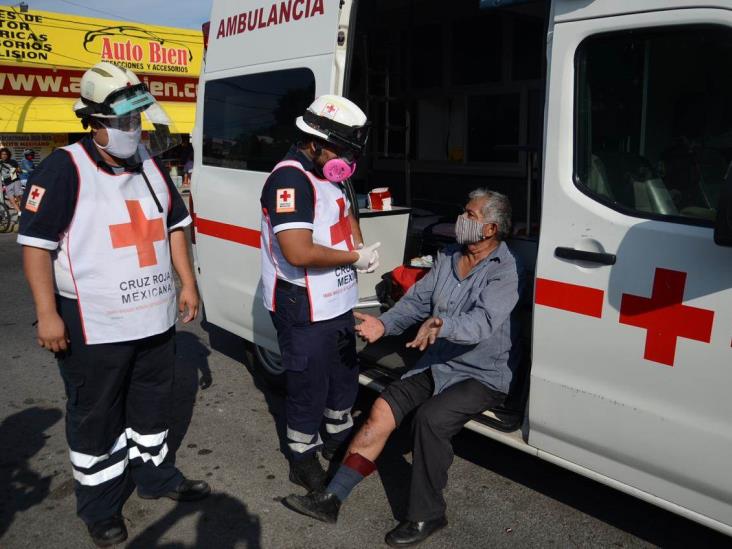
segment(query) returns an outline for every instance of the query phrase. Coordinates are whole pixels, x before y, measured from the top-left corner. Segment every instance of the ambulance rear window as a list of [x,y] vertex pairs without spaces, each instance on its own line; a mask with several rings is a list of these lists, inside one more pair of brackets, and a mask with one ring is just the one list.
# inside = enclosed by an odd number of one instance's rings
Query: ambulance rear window
[[732,29],[719,25],[656,28],[600,34],[585,39],[578,48],[576,58],[575,161],[575,182],[579,188],[597,200],[625,213],[641,217],[692,224],[711,225],[715,217],[719,198],[732,157]]
[[296,136],[295,120],[315,98],[315,78],[311,69],[300,68],[223,78],[206,82],[204,98],[203,143],[202,161],[206,165],[235,169],[268,172],[281,160]]

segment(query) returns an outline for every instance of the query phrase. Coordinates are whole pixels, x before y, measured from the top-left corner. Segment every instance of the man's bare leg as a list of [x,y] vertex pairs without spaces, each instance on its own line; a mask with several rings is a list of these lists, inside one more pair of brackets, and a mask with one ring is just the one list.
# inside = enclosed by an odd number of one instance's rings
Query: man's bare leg
[[368,419],[360,429],[350,443],[345,456],[352,454],[359,454],[372,462],[376,460],[381,453],[389,437],[396,427],[395,419],[390,406],[385,400],[379,397],[374,403],[370,411]]

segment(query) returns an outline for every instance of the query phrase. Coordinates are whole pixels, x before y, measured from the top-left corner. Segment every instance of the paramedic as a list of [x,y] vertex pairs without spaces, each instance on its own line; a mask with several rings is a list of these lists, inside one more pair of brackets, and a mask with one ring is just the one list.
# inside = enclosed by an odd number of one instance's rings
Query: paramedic
[[325,95],[316,99],[295,122],[299,132],[298,142],[274,168],[264,185],[261,197],[262,217],[261,238],[262,282],[265,307],[269,310],[275,327],[285,370],[287,394],[285,406],[291,481],[310,490],[322,488],[326,475],[315,452],[323,445],[320,430],[324,425],[325,443],[321,451],[327,460],[345,450],[345,443],[353,423],[350,413],[358,391],[353,309],[358,299],[356,270],[371,272],[378,266],[378,242],[364,248],[360,231],[342,184],[356,169],[356,159],[363,149],[368,135],[367,117],[354,103],[340,96]]
[[419,543],[447,524],[445,501],[442,494],[453,457],[451,439],[471,417],[504,402],[518,361],[517,332],[513,311],[519,299],[522,275],[516,260],[503,240],[510,232],[511,209],[507,198],[499,193],[479,189],[472,192],[464,213],[458,218],[455,231],[458,245],[440,253],[434,267],[391,309],[379,317],[356,313],[356,317],[363,322],[356,329],[361,337],[371,343],[386,335],[398,335],[417,322],[422,323],[417,335],[407,346],[427,351],[402,379],[390,385],[374,403],[367,421],[352,440],[345,459],[325,490],[304,496],[288,495],[284,504],[298,512],[326,522],[336,522],[341,504],[355,486],[375,469],[375,463],[389,436],[407,415],[415,409],[413,462],[407,519],[386,535],[386,544],[400,548]]
[[[56,354],[67,397],[66,431],[77,501],[77,514],[85,522],[94,543],[101,547],[123,542],[128,534],[121,514],[130,476],[142,498],[187,501],[203,498],[210,492],[206,482],[187,480],[174,465],[166,440],[171,422],[175,355],[176,292],[171,260],[182,282],[177,308],[187,323],[196,317],[199,301],[182,228],[191,222],[184,203],[153,154],[161,151],[155,147],[172,144],[169,119],[134,73],[103,61],[84,73],[80,83],[81,95],[73,110],[90,133],[75,144],[56,150],[32,172],[24,197],[18,241],[23,247],[24,268],[36,306],[39,344]],[[150,132],[150,149],[140,144],[142,116],[156,129]]]

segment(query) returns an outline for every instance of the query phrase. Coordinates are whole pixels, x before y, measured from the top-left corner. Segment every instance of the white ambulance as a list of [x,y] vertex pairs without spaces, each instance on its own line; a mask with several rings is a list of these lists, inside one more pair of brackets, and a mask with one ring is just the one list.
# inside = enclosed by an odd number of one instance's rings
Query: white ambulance
[[[362,105],[373,121],[369,150],[352,182],[358,196],[376,187],[389,187],[397,207],[390,211],[359,210],[366,242],[382,240],[381,272],[359,279],[361,306],[373,305],[380,275],[443,244],[469,190],[482,186],[506,193],[513,202],[515,236],[508,242],[533,272],[533,300],[525,309],[527,359],[507,405],[468,422],[467,428],[732,535],[732,249],[714,242],[729,242],[729,216],[722,218],[727,173],[732,157],[732,0],[520,0],[367,0],[214,0],[205,68],[200,81],[192,190],[198,279],[208,321],[253,343],[261,367],[278,372],[276,336],[262,301],[260,283],[260,192],[270,169],[283,157],[293,136],[294,119],[318,94],[342,93]],[[410,363],[399,344],[361,351],[362,383],[379,389]]]

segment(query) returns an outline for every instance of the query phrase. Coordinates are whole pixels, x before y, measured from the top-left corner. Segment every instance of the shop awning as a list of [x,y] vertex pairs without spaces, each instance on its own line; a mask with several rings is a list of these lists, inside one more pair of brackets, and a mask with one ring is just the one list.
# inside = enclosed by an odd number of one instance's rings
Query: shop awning
[[[0,95],[0,133],[79,133],[84,131],[78,119],[73,112],[74,99],[66,98],[40,97],[32,97]],[[181,133],[192,133],[195,117],[195,103],[172,102],[160,102],[173,121],[177,131]]]

